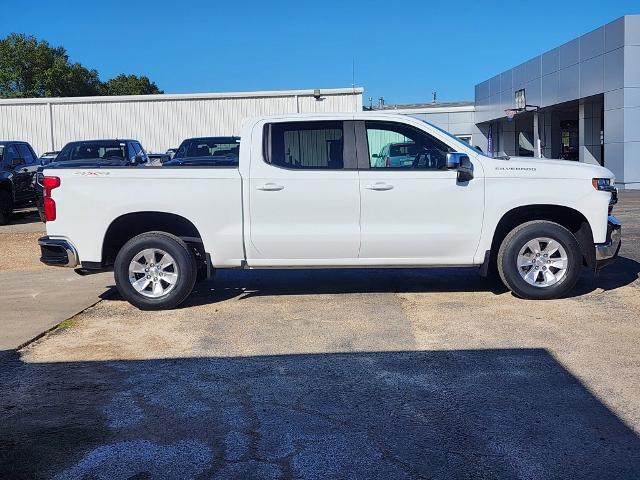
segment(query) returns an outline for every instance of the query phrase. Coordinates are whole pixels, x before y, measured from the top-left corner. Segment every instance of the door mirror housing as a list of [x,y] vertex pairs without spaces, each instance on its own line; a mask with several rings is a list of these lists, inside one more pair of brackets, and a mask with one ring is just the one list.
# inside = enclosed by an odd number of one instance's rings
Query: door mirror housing
[[473,165],[468,155],[463,153],[454,152],[447,154],[447,163],[446,165],[447,169],[457,170],[457,182],[464,183],[469,181],[474,178],[473,173]]

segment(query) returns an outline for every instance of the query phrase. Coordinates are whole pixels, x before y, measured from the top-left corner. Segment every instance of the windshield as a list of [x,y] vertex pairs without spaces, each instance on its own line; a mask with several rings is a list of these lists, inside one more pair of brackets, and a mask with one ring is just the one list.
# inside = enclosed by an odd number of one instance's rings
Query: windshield
[[101,159],[121,159],[123,160],[127,158],[126,151],[126,144],[117,142],[111,143],[84,143],[74,144],[63,150],[68,150],[59,156],[63,159],[67,160]]
[[239,139],[233,138],[217,138],[213,137],[211,138],[195,139],[185,140],[179,148],[173,159],[203,160],[210,164],[212,161],[227,165],[231,163],[238,164],[239,158],[239,147],[240,149]]

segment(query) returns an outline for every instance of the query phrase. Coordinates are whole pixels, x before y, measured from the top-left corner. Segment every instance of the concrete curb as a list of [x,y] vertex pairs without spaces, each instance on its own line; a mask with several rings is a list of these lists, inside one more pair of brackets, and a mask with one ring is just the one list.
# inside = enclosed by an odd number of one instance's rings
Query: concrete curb
[[36,341],[42,338],[48,334],[56,330],[62,323],[79,315],[83,313],[87,310],[93,307],[104,300],[110,299],[114,295],[117,290],[115,287],[111,287],[102,296],[102,297],[93,303],[85,307],[79,311],[68,317],[63,319],[55,325],[49,328],[30,339],[17,346],[15,350],[19,351]]

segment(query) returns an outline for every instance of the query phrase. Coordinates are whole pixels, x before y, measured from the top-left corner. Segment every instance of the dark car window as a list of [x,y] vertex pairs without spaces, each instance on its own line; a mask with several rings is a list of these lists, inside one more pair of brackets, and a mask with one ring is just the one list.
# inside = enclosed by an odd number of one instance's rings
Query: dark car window
[[127,159],[126,144],[118,142],[108,143],[102,143],[83,142],[66,145],[56,159],[56,161],[77,160],[100,159]]
[[237,166],[239,163],[239,154],[240,144],[237,138],[218,138],[213,137],[209,138],[189,139],[182,143],[173,159],[179,160],[189,159],[191,164],[201,159],[205,164],[214,166],[218,164],[226,166]]
[[17,148],[21,158],[23,158],[26,164],[31,164],[36,163],[36,160],[31,150],[28,145],[24,144],[16,144]]
[[5,147],[2,158],[3,162],[2,162],[4,166],[11,166],[13,161],[18,157],[17,151],[16,151],[14,146],[12,145],[7,146],[9,147]]
[[265,152],[267,162],[280,167],[296,169],[340,169],[344,168],[343,147],[343,123],[339,121],[315,121],[313,122],[290,122],[270,124],[269,144]]

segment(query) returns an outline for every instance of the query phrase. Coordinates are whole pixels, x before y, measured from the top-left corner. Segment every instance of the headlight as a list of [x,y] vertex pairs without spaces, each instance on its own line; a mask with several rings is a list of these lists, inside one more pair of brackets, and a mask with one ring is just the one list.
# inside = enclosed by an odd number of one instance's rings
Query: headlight
[[594,178],[593,177],[592,182],[593,187],[597,190],[606,191],[611,191],[612,187],[610,178]]

